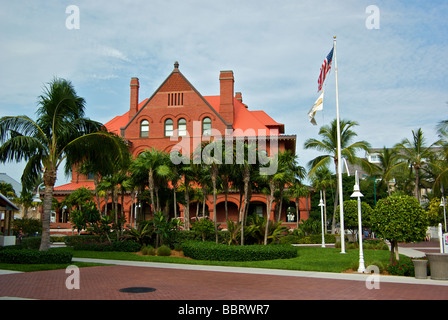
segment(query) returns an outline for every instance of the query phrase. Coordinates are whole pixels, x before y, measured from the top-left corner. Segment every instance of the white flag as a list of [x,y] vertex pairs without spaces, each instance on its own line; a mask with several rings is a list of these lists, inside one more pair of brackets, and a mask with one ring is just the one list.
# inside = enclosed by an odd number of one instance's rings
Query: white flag
[[313,125],[317,125],[317,124],[314,118],[316,112],[319,111],[323,110],[323,102],[324,90],[322,90],[322,92],[319,97],[314,104],[308,114],[309,119],[310,121]]

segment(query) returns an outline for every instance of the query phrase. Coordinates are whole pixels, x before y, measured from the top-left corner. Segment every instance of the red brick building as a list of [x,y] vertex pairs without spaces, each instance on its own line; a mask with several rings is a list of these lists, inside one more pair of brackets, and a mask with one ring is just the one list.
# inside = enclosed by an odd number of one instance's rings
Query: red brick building
[[[138,78],[132,78],[130,84],[130,104],[129,111],[122,115],[117,116],[105,124],[109,131],[115,132],[125,138],[131,144],[131,151],[134,157],[147,149],[154,148],[168,152],[174,149],[181,151],[189,155],[203,140],[209,140],[211,136],[226,139],[235,139],[236,137],[255,138],[260,149],[265,149],[268,156],[280,150],[288,149],[295,152],[296,135],[285,135],[285,129],[283,124],[278,123],[263,111],[250,110],[244,103],[240,92],[234,92],[235,81],[233,71],[221,71],[219,76],[220,94],[215,96],[204,96],[199,92],[195,88],[179,70],[179,65],[176,61],[173,70],[151,97],[140,100],[139,93],[140,84]],[[82,186],[87,187],[94,190],[93,181],[84,175],[73,173],[71,183],[55,188],[55,197],[61,199],[74,190]],[[266,213],[266,195],[252,194],[249,212]],[[239,193],[230,193],[228,197],[228,206],[229,218],[236,220],[240,199]],[[217,221],[225,225],[224,194],[219,194],[217,200]],[[129,193],[125,195],[124,210],[128,222],[133,223],[131,207],[137,203],[132,203]],[[308,219],[306,202],[310,200],[300,199],[300,219]],[[61,226],[67,219],[65,214],[57,213],[56,222],[53,227]],[[283,204],[281,219],[287,222],[286,211],[289,206],[295,207],[294,202]],[[210,217],[213,218],[213,209],[212,196],[208,196],[206,204]],[[190,202],[190,217],[195,216],[197,202]],[[148,207],[143,209],[145,213],[145,218],[149,218],[150,212]],[[183,206],[179,203],[179,214],[183,217]],[[273,218],[274,207],[269,215]],[[297,220],[289,224],[294,227]],[[102,206],[106,205],[103,198]]]

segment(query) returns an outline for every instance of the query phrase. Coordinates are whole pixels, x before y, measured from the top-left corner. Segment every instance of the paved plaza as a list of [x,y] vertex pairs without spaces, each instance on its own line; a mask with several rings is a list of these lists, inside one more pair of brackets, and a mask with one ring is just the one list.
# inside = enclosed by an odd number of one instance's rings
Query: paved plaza
[[[0,299],[77,300],[136,300],[207,301],[276,300],[448,300],[448,281],[427,279],[421,280],[410,277],[388,276],[370,274],[309,272],[265,269],[171,264],[74,258],[73,261],[81,261],[109,263],[113,265],[79,268],[79,289],[67,289],[66,282],[69,276],[65,269],[59,270],[21,273],[4,271],[0,276]],[[416,250],[420,252],[433,252],[438,248],[426,247],[419,248],[405,248],[401,250]],[[135,292],[121,292],[127,288],[149,288],[153,290],[142,290]]]

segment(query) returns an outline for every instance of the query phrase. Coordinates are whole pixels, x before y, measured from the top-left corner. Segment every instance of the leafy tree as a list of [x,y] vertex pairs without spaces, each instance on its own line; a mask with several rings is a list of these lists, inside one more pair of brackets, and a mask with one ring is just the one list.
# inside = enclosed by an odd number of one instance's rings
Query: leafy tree
[[79,205],[78,209],[73,210],[70,215],[72,224],[78,231],[78,235],[83,230],[87,229],[88,226],[95,224],[100,220],[100,214],[97,208],[95,203],[93,201],[89,201]]
[[28,218],[24,217],[23,219],[18,219],[14,220],[13,225],[13,230],[14,234],[18,236],[18,235],[22,234],[24,236],[31,236],[42,232],[42,227],[41,223],[39,219],[32,218]]
[[427,215],[428,213],[428,224],[431,226],[436,226],[440,223],[444,223],[444,217],[443,206],[440,206],[441,202],[441,200],[440,199],[435,197],[430,202],[428,206]]
[[[359,235],[360,230],[358,230],[358,204],[357,200],[345,200],[344,203],[344,224],[346,228],[352,230],[353,234],[356,229]],[[370,227],[371,221],[371,215],[373,211],[370,205],[365,202],[361,202],[361,215],[362,227]],[[339,221],[339,217],[337,215],[336,219]]]
[[196,233],[201,236],[202,241],[206,241],[209,237],[215,234],[215,225],[214,221],[212,221],[207,217],[203,217],[203,218],[196,220],[192,225],[192,231]]
[[428,225],[427,215],[415,197],[404,195],[393,195],[383,199],[379,200],[375,209],[372,213],[371,220],[371,227],[379,237],[389,240],[391,244],[391,252],[390,261],[393,262],[394,258],[399,261],[398,250],[398,242],[408,242],[421,241],[425,239]]
[[0,193],[7,197],[7,198],[11,200],[15,198],[16,196],[16,195],[15,191],[11,184],[3,181],[0,181]]
[[128,148],[121,139],[106,130],[102,124],[85,117],[85,100],[78,96],[72,84],[68,81],[56,78],[45,88],[45,92],[39,98],[39,104],[36,121],[26,116],[5,116],[0,119],[0,162],[15,161],[27,161],[22,177],[22,185],[31,185],[42,173],[45,187],[42,220],[42,236],[40,250],[45,252],[50,246],[50,221],[53,192],[58,169],[65,160],[65,172],[69,173],[74,166],[85,161],[96,161],[101,163],[103,159],[103,154],[108,153],[118,161],[122,155],[122,151]]
[[82,205],[92,200],[93,198],[93,194],[91,190],[85,187],[82,187],[77,189],[66,197],[65,200],[65,204],[70,207],[76,206],[80,211],[82,206]]

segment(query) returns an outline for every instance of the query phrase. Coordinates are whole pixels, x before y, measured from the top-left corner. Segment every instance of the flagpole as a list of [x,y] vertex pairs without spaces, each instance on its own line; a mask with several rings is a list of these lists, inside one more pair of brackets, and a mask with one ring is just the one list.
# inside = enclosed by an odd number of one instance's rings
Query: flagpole
[[344,223],[343,200],[342,177],[342,168],[341,145],[341,140],[340,123],[339,112],[338,89],[338,81],[337,72],[338,70],[337,66],[336,43],[336,36],[334,36],[334,52],[335,74],[336,100],[336,111],[337,133],[337,147],[338,169],[338,183],[339,195],[340,217],[340,224],[341,246],[341,253],[345,253],[345,236]]

